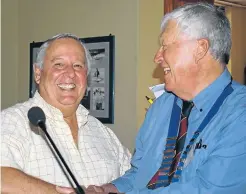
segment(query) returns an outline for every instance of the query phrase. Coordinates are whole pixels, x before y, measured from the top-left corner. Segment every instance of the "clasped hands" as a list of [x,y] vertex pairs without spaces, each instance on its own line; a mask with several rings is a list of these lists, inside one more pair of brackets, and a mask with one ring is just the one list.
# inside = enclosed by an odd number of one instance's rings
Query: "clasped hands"
[[[89,186],[85,189],[84,188],[85,194],[97,194],[95,193],[101,194],[118,193],[119,193],[119,192],[116,187],[112,184],[108,183],[110,184],[107,184],[100,186],[91,185]],[[64,187],[56,186],[56,191],[61,194],[76,194],[73,188],[68,187]]]

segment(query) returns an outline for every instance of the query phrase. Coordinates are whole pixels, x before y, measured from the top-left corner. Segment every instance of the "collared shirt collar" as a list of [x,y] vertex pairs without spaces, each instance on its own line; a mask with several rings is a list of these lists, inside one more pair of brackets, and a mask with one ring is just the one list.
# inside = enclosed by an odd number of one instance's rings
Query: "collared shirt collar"
[[[221,75],[213,82],[207,87],[203,90],[192,100],[194,104],[194,106],[197,110],[201,111],[205,110],[210,109],[219,96],[227,85],[231,82],[231,75],[226,67],[225,69]],[[179,97],[177,102],[178,106],[182,107],[182,101]]]
[[225,88],[231,81],[231,76],[227,68],[225,68],[225,69],[221,75],[213,82],[207,87],[198,94],[193,100],[194,104],[197,109],[201,111],[206,109],[210,110],[210,109],[222,92]]
[[[60,121],[64,121],[63,115],[61,111],[58,109],[49,104],[40,96],[39,92],[36,91],[34,95],[34,99],[40,108],[42,108],[46,116],[51,118],[54,120]],[[88,119],[89,112],[85,107],[80,104],[76,111],[76,114],[78,123],[78,127],[79,127],[87,123]]]

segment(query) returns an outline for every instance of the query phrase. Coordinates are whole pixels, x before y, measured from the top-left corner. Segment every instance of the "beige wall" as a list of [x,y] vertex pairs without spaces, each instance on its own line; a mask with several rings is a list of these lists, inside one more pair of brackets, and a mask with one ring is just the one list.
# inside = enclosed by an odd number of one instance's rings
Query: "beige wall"
[[29,44],[34,41],[42,41],[60,32],[70,32],[82,37],[89,37],[107,35],[111,33],[116,36],[115,55],[115,124],[108,125],[118,136],[123,143],[133,152],[134,146],[134,140],[138,129],[144,118],[145,110],[149,105],[145,99],[145,95],[152,95],[148,89],[150,85],[158,83],[158,79],[153,79],[153,72],[156,67],[153,62],[153,58],[158,46],[158,39],[160,23],[163,13],[163,0],[157,0],[153,1],[145,0],[126,0],[122,1],[109,0],[105,1],[91,0],[70,1],[64,0],[3,0],[2,6],[4,11],[2,17],[3,30],[2,35],[3,39],[2,46],[4,49],[2,63],[2,109],[19,102],[24,101],[28,99],[29,82]]
[[109,126],[120,138],[124,144],[132,150],[134,146],[134,139],[136,132],[136,107],[134,99],[136,99],[136,87],[137,51],[137,12],[138,1],[127,0],[121,1],[109,0],[105,1],[91,0],[84,0],[76,1],[58,0],[24,0],[20,5],[20,13],[19,15],[21,24],[19,33],[20,47],[20,56],[19,60],[23,67],[19,72],[22,77],[17,88],[23,88],[19,92],[19,99],[23,100],[27,99],[28,89],[28,85],[29,43],[33,41],[40,41],[60,32],[70,32],[82,37],[88,37],[108,35],[111,34],[116,36],[115,45],[115,124]]
[[[1,14],[2,16],[1,7],[1,0],[0,2],[0,43],[1,41],[1,23],[2,25],[1,20]],[[1,71],[1,63],[0,66],[0,88],[1,86],[1,78],[2,80]],[[1,46],[0,48],[0,62],[1,60]],[[1,101],[1,94],[0,96],[0,103]],[[1,104],[0,107],[1,109]]]
[[154,55],[158,48],[159,43],[160,25],[163,14],[163,0],[157,0],[153,1],[147,0],[140,0],[139,3],[139,53],[138,51],[139,60],[137,74],[137,94],[136,98],[137,108],[137,123],[138,129],[142,123],[144,119],[145,113],[145,108],[149,108],[149,104],[144,96],[147,96],[153,97],[152,93],[149,91],[148,87],[159,83],[158,75],[156,75],[156,72],[160,74],[161,69],[156,71],[156,66],[153,61]]
[[4,13],[3,16],[3,26],[5,29],[3,32],[3,39],[6,41],[1,44],[4,48],[4,57],[2,65],[3,67],[2,108],[5,108],[16,103],[18,101],[23,101],[28,99],[29,81],[29,43],[33,41],[42,41],[60,32],[70,32],[82,37],[87,37],[100,36],[112,34],[116,36],[115,55],[115,124],[109,126],[119,137],[122,142],[133,151],[134,145],[134,141],[137,130],[136,121],[136,89],[137,85],[136,80],[138,64],[138,50],[138,0],[133,1],[129,0],[120,1],[110,0],[105,1],[91,0],[70,1],[62,0],[3,0]]
[[2,82],[1,89],[1,107],[4,108],[10,106],[18,101],[18,88],[17,90],[18,77],[17,73],[19,68],[18,65],[19,64],[18,57],[18,42],[19,44],[18,35],[18,0],[1,0],[2,5],[1,24],[2,28],[1,35],[1,57],[2,55],[1,62],[1,84]]

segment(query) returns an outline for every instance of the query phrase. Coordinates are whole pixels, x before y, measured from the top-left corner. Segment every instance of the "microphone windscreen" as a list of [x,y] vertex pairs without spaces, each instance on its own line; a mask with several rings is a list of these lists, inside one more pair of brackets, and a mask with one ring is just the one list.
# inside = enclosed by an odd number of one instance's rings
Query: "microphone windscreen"
[[43,121],[41,122],[45,123],[46,119],[45,115],[43,111],[40,107],[31,107],[33,108],[29,109],[28,114],[28,118],[31,123],[35,126],[38,126],[39,122]]

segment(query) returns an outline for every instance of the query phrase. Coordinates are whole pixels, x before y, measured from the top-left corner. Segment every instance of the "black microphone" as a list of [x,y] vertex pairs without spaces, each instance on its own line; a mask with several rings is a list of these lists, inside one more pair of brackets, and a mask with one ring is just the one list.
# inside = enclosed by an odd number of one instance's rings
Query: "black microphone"
[[41,128],[47,137],[52,146],[60,159],[62,163],[65,167],[67,171],[72,179],[77,188],[74,188],[77,194],[85,194],[84,190],[82,188],[78,183],[75,177],[71,171],[60,153],[46,129],[46,127],[45,123],[46,119],[45,115],[43,111],[40,107],[32,107],[28,112],[28,118],[31,123],[35,126],[37,126]]

